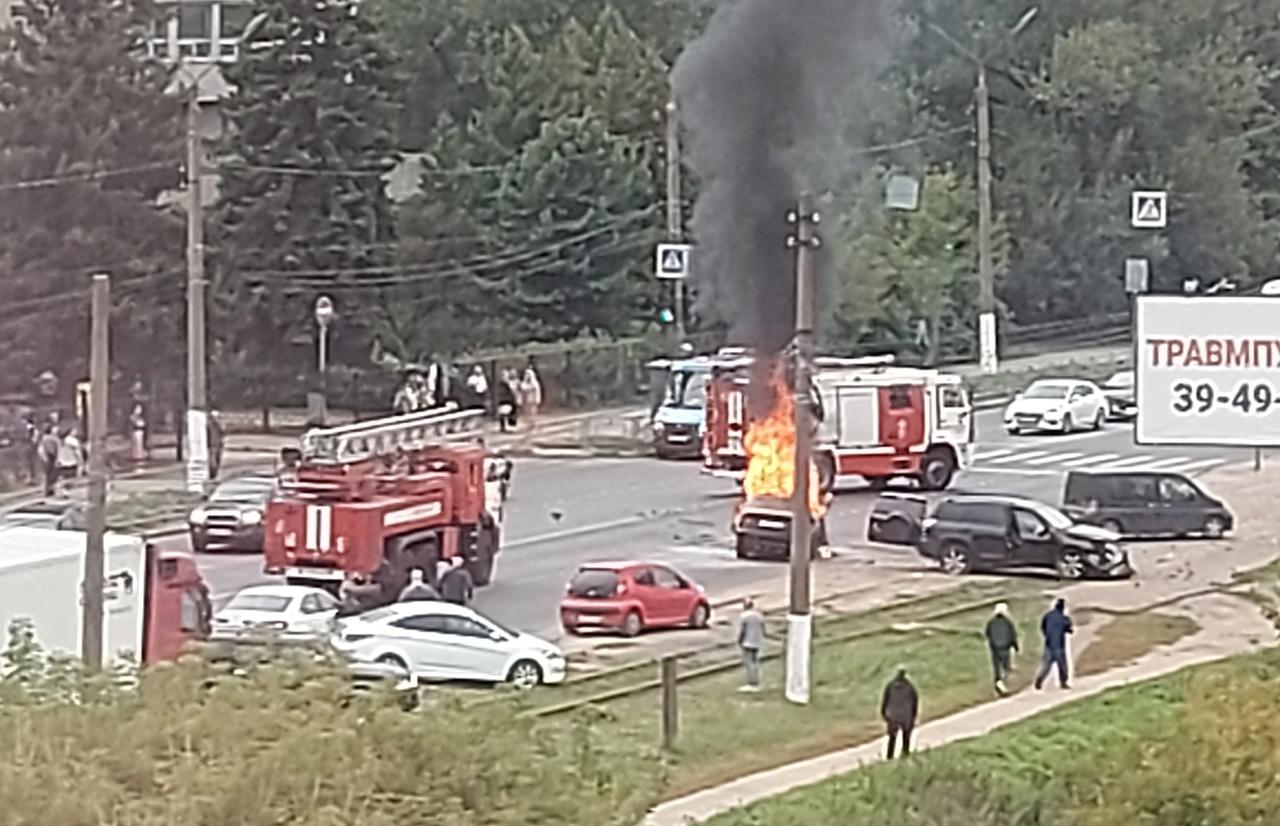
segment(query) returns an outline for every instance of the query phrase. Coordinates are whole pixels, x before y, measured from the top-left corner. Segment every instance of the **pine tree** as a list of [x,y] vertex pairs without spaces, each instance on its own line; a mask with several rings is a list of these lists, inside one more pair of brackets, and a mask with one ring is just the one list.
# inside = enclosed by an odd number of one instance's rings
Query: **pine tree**
[[215,282],[222,352],[250,358],[276,353],[284,340],[307,328],[315,296],[327,291],[338,292],[340,312],[359,323],[368,294],[348,301],[341,291],[362,279],[386,276],[379,269],[392,258],[393,218],[382,177],[396,165],[393,104],[394,68],[375,24],[357,12],[361,4],[351,0],[264,0],[256,6],[265,19],[228,75],[238,92],[227,101],[228,128],[220,164],[222,184],[215,220],[218,251]]
[[0,53],[0,334],[9,344],[0,355],[0,373],[13,383],[23,383],[38,371],[51,367],[68,382],[82,377],[87,365],[87,306],[90,273],[105,270],[113,275],[113,363],[119,373],[151,375],[170,369],[175,380],[180,354],[183,218],[157,209],[157,197],[180,182],[182,114],[177,101],[164,93],[169,73],[144,57],[142,38],[155,12],[148,0],[29,0],[26,4],[29,29],[8,31],[9,41]]

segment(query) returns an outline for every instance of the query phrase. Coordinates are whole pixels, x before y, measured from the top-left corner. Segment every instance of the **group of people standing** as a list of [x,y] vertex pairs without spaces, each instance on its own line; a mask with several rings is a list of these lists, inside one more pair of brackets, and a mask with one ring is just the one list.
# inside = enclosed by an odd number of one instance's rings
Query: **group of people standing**
[[404,414],[445,407],[452,404],[465,409],[483,409],[492,411],[504,432],[515,429],[519,421],[534,422],[543,401],[543,387],[536,367],[531,358],[522,373],[513,368],[504,368],[492,387],[484,367],[478,364],[471,368],[460,388],[449,379],[450,369],[434,363],[424,371],[411,372],[397,392],[393,404],[396,413]]
[[[919,717],[920,697],[904,666],[899,666],[882,693],[880,715],[886,726],[888,759],[894,759],[900,743],[902,756],[910,753],[912,735]],[[1042,689],[1051,672],[1056,671],[1060,687],[1069,688],[1068,638],[1074,631],[1074,625],[1066,610],[1065,599],[1058,598],[1041,618],[1040,629],[1043,640],[1043,650],[1040,665],[1033,683],[1037,690]],[[1006,682],[1013,669],[1013,657],[1020,650],[1017,629],[1006,603],[998,603],[983,632],[991,659],[995,692],[1006,697],[1010,692]],[[751,599],[747,599],[738,626],[738,645],[741,651],[746,681],[740,690],[750,692],[759,691],[761,654],[766,640],[765,620]]]
[[[430,600],[444,601],[459,605],[469,605],[474,595],[474,581],[460,556],[448,561],[442,560],[436,564],[436,586],[428,582],[422,569],[417,567],[409,571],[409,582],[399,591],[396,602],[404,602]],[[339,588],[342,615],[354,615],[378,607],[384,603],[383,588],[374,578],[361,575],[355,575],[346,579]]]
[[33,414],[25,417],[25,428],[27,443],[27,468],[29,477],[33,482],[42,481],[45,497],[66,493],[69,482],[82,474],[87,462],[87,450],[75,423],[63,423],[55,415],[41,425]]

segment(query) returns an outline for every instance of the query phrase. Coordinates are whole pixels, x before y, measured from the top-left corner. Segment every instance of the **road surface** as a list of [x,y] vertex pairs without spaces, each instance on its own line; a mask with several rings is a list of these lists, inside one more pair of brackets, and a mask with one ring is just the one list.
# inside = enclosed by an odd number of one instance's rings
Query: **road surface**
[[[476,593],[476,608],[500,621],[534,633],[558,637],[556,607],[568,579],[580,563],[593,560],[644,558],[671,562],[716,595],[750,588],[753,584],[786,575],[786,567],[775,563],[738,561],[731,551],[730,518],[738,493],[732,482],[701,476],[697,462],[670,462],[653,459],[578,460],[568,459],[518,459],[495,584]],[[1232,462],[1252,461],[1251,450],[1209,448],[1152,448],[1133,445],[1131,424],[1109,424],[1100,431],[1061,435],[1008,436],[1001,425],[1000,411],[979,412],[974,465],[953,483],[953,492],[1015,493],[1058,503],[1064,474],[1070,468],[1119,469],[1163,469],[1196,475]],[[864,542],[866,514],[875,497],[855,482],[839,492],[827,520],[832,543],[839,547],[856,547]],[[217,598],[225,598],[240,587],[264,580],[258,556],[205,554],[199,562]],[[179,537],[161,543],[170,548],[186,548],[186,539]]]

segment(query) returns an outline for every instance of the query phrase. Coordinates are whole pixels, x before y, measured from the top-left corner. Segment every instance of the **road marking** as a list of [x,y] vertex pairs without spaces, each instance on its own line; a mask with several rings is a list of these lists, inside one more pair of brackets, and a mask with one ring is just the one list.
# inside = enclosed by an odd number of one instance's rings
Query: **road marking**
[[1106,471],[1117,470],[1136,470],[1138,466],[1142,465],[1155,458],[1148,454],[1139,454],[1135,456],[1128,456],[1114,461],[1108,462],[1104,465],[1095,465],[1093,469]]
[[1193,472],[1198,473],[1203,472],[1227,462],[1227,459],[1221,458],[1211,458],[1193,461],[1174,468],[1168,468],[1168,470],[1174,470],[1184,473],[1189,473]]
[[1053,454],[1026,462],[1026,464],[1034,466],[1042,466],[1080,457],[1085,455],[1079,452],[1065,452],[1061,453]]
[[1086,465],[1104,462],[1119,458],[1119,454],[1115,453],[1105,453],[1085,456],[1071,461],[1063,462],[1063,466],[1070,468],[1082,467]]
[[1013,454],[1009,456],[1005,456],[991,461],[990,464],[1005,464],[1017,462],[1022,462],[1030,458],[1048,455],[1050,451],[1038,450],[1033,450]]
[[971,467],[965,472],[1007,475],[1036,476],[1055,476],[1060,475],[1058,471],[1043,469],[1037,469],[982,467]]
[[1151,471],[1156,470],[1167,470],[1176,465],[1189,461],[1189,458],[1184,456],[1178,456],[1176,457],[1166,458],[1147,463],[1141,465],[1130,469],[1135,470]]
[[993,450],[984,450],[976,453],[971,457],[973,461],[980,461],[1011,454],[1013,451],[1009,449],[995,449]]

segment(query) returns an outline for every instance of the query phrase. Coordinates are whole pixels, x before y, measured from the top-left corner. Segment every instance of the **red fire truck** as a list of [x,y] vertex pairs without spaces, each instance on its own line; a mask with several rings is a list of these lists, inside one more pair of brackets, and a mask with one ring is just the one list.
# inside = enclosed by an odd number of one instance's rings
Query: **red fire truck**
[[[815,462],[824,491],[848,476],[860,476],[876,488],[895,478],[910,478],[927,490],[946,489],[957,471],[967,467],[974,434],[973,410],[960,377],[934,370],[895,366],[891,356],[860,359],[816,358],[812,378],[823,416],[815,441]],[[741,479],[747,462],[744,440],[752,419],[747,397],[751,366],[747,362],[714,371],[707,390],[707,427],[703,446],[704,472]]]
[[340,427],[312,430],[303,436],[301,450],[284,451],[280,494],[268,504],[264,518],[265,573],[285,576],[289,582],[335,588],[349,575],[365,575],[380,584],[385,601],[392,602],[416,567],[434,584],[438,561],[462,557],[477,586],[490,583],[500,542],[498,517],[486,505],[486,486],[501,482],[485,479],[488,454],[479,437],[483,412],[446,410],[391,417]]

